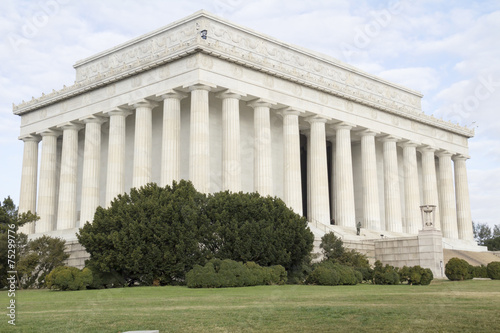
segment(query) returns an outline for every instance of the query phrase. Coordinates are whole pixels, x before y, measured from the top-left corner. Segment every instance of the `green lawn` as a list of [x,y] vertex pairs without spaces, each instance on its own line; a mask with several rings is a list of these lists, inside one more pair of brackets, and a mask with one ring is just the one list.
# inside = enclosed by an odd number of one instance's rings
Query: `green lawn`
[[[386,286],[366,285],[329,287],[317,286],[266,286],[219,289],[189,289],[185,287],[139,287],[122,289],[57,292],[45,290],[19,291],[16,296],[17,316],[15,328],[7,324],[7,315],[1,314],[0,332],[120,332],[130,330],[150,330],[157,329],[161,332],[478,332],[500,332],[500,281],[486,281],[471,280],[462,282],[435,281],[429,286]],[[7,293],[2,290],[1,295],[3,310],[7,302]]]

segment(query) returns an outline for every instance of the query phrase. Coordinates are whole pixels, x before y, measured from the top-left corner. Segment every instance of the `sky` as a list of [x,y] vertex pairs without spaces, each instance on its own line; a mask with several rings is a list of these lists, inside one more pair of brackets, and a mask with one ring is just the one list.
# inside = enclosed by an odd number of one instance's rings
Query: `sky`
[[403,0],[399,1],[295,0],[280,1],[274,0],[140,0],[1,0],[0,8],[0,200],[10,195],[17,205],[19,200],[23,145],[19,139],[20,117],[12,114],[12,105],[73,84],[75,79],[74,65],[77,61],[154,30],[203,9],[243,26],[287,42],[328,55],[372,74],[423,93],[422,108],[425,113],[475,130],[475,137],[469,140],[469,151],[471,159],[467,161],[472,214],[473,221],[491,225],[500,223],[500,1],[477,1]]

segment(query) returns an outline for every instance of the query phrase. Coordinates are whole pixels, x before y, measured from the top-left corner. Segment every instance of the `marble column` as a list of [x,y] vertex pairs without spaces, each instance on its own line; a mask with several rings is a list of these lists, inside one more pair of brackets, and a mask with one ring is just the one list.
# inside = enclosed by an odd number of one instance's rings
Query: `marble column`
[[228,90],[217,95],[217,97],[222,99],[222,191],[241,192],[241,150],[239,106],[239,101],[243,95]]
[[172,185],[173,181],[180,181],[180,154],[181,148],[180,144],[181,112],[181,100],[188,96],[185,94],[174,90],[170,90],[162,94],[156,96],[163,98],[163,117],[162,140],[161,167],[161,171],[160,186]]
[[283,119],[283,133],[284,167],[284,200],[288,207],[292,208],[294,212],[302,216],[303,215],[302,198],[301,170],[300,159],[300,143],[299,120],[299,116],[300,112],[289,108],[282,111]]
[[133,112],[127,109],[117,108],[105,113],[110,116],[107,169],[106,184],[106,206],[109,207],[112,200],[120,194],[125,193],[124,184],[125,156],[126,136],[126,117]]
[[361,137],[361,150],[362,172],[363,196],[363,214],[364,218],[362,224],[363,228],[374,230],[381,230],[381,224],[379,203],[378,180],[375,141],[376,132],[368,130],[365,130],[359,133]]
[[399,181],[397,149],[396,143],[398,139],[391,136],[387,136],[381,139],[383,143],[384,167],[384,187],[385,209],[386,230],[396,232],[403,232],[401,203]]
[[446,151],[438,152],[439,162],[439,179],[440,185],[439,190],[441,201],[440,209],[441,215],[441,226],[443,237],[458,239],[456,204],[453,182],[453,174],[451,158],[453,154]]
[[458,232],[459,239],[474,241],[473,233],[471,213],[466,164],[467,156],[459,155],[453,156],[455,176],[456,205]]
[[55,230],[56,226],[56,209],[57,199],[56,195],[57,191],[57,139],[61,132],[54,130],[47,130],[39,133],[42,138],[42,148],[40,168],[39,188],[38,197],[38,206],[37,213],[40,218],[36,223],[35,232],[40,233]]
[[77,194],[78,156],[78,131],[84,127],[79,124],[70,122],[59,126],[57,126],[63,130],[63,137],[61,161],[61,169],[59,187],[59,194],[57,218],[57,230],[71,229],[76,227],[77,217],[77,208],[76,204]]
[[249,102],[248,105],[254,108],[254,131],[255,135],[254,148],[254,190],[264,196],[273,196],[273,186],[271,148],[272,144],[271,140],[270,117],[270,103],[260,100]]
[[[39,135],[28,135],[20,138],[24,143],[23,160],[22,164],[21,185],[18,212],[19,214],[28,212],[29,211],[34,214],[36,211],[37,178],[38,160],[38,144],[41,139]],[[31,234],[35,233],[35,222],[30,222],[20,228],[20,232],[27,234]]]
[[158,105],[157,103],[144,99],[132,104],[135,109],[136,120],[135,123],[134,151],[133,170],[133,187],[138,188],[145,185],[151,181],[152,167],[152,109]]
[[326,138],[325,124],[327,119],[317,116],[313,116],[306,119],[311,124],[310,139],[310,158],[311,172],[310,170],[311,193],[311,214],[310,214],[312,222],[321,223],[326,225],[330,224],[329,190],[328,185],[327,159]]
[[423,205],[435,205],[435,220],[434,222],[435,228],[441,230],[439,200],[438,193],[436,172],[435,155],[435,149],[431,147],[426,146],[424,147],[420,147],[419,150],[422,155],[422,165],[423,187]]
[[210,193],[210,156],[209,113],[209,93],[212,88],[206,85],[201,84],[197,84],[189,87],[191,94],[190,134],[190,148],[189,171],[190,179],[195,187],[199,192],[206,193]]
[[85,138],[84,149],[83,170],[81,196],[80,221],[80,226],[83,226],[87,221],[92,223],[96,208],[99,206],[100,200],[100,169],[101,165],[100,161],[101,151],[101,124],[105,121],[103,118],[95,116],[90,116],[85,118],[80,119],[85,125]]
[[400,144],[403,148],[404,168],[404,180],[405,202],[405,232],[412,234],[418,234],[418,232],[422,227],[420,207],[420,192],[418,172],[417,163],[416,148],[418,144],[411,142],[404,142]]
[[355,201],[354,196],[353,173],[352,163],[351,140],[350,133],[352,126],[345,123],[339,123],[332,127],[336,130],[336,152],[335,177],[336,181],[335,185],[336,199],[336,225],[354,228],[356,227],[355,214]]

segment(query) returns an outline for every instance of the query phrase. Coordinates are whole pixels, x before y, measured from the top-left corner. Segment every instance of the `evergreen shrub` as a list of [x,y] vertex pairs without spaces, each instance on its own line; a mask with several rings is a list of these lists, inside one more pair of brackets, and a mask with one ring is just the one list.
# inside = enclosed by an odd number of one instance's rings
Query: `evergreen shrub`
[[88,288],[86,287],[92,284],[93,278],[91,270],[87,268],[81,270],[77,269],[79,268],[64,266],[57,267],[48,274],[46,278],[46,284],[49,289],[62,290],[60,291],[71,290],[82,290]]
[[499,280],[500,278],[500,262],[491,262],[487,265],[487,269],[488,277],[495,280]]
[[455,258],[451,258],[445,266],[445,274],[449,280],[456,281],[460,281],[470,279],[472,279],[471,269],[471,265],[465,260],[454,257]]

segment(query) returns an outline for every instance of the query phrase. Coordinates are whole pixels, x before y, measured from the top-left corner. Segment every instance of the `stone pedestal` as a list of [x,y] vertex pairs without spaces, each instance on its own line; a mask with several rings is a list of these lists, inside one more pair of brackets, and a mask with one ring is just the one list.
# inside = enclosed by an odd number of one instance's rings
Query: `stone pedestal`
[[435,230],[420,230],[418,236],[418,241],[420,262],[420,266],[426,268],[430,268],[435,278],[444,278],[444,264],[443,251],[442,234],[440,230],[433,229]]

